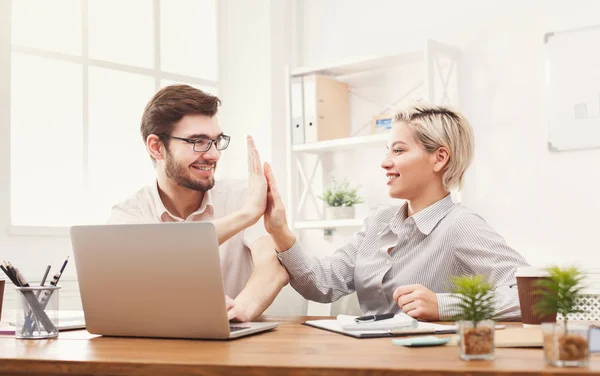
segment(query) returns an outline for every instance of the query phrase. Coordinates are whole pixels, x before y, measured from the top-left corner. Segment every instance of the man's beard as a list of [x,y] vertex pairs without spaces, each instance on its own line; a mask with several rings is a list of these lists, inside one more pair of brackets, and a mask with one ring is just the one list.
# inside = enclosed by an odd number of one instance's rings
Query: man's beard
[[174,181],[180,186],[196,191],[205,192],[211,189],[215,184],[213,176],[204,180],[195,180],[190,177],[187,169],[180,164],[176,163],[171,153],[167,149],[165,172],[168,178],[172,179]]

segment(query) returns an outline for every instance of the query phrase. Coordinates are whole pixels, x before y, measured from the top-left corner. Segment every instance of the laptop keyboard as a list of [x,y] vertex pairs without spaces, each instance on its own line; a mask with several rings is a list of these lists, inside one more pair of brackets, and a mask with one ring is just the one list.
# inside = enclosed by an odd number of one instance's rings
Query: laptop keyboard
[[249,327],[239,326],[230,326],[230,332],[235,332],[240,330],[249,329]]

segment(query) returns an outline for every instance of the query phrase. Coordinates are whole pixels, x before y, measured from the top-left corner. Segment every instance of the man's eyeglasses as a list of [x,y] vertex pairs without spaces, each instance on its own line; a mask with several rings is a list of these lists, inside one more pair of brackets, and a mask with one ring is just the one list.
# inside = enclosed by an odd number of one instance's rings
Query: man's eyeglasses
[[217,138],[218,139],[202,138],[191,139],[172,136],[167,136],[168,138],[180,140],[193,145],[193,150],[196,152],[205,152],[211,149],[213,142],[217,150],[221,151],[227,148],[230,142],[231,137],[226,135],[222,135]]

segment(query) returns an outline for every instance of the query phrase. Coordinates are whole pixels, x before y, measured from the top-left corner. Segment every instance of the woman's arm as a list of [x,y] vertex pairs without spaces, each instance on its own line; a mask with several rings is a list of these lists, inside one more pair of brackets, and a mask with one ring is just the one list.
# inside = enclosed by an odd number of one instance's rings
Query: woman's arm
[[331,256],[325,257],[308,256],[297,241],[295,236],[288,227],[286,219],[285,208],[280,196],[269,164],[265,164],[265,173],[268,185],[267,208],[264,215],[265,227],[273,238],[280,262],[286,269],[290,277],[290,283],[294,289],[307,299],[322,302],[331,302],[354,291],[354,270],[357,253],[360,245],[365,235],[365,230],[355,234],[349,243],[335,251]]
[[348,243],[335,251],[332,255],[324,257],[308,256],[299,242],[295,242],[290,248],[278,254],[278,258],[289,274],[292,287],[306,299],[325,303],[334,301],[344,296],[354,292],[354,271],[356,258],[358,250],[365,233],[364,229],[356,233]]
[[[479,216],[474,213],[470,212],[458,218],[453,226],[452,241],[452,248],[458,261],[462,267],[464,274],[480,274],[486,276],[487,280],[495,286],[496,306],[496,314],[498,318],[505,320],[515,320],[520,318],[520,307],[516,285],[515,272],[517,268],[529,265],[522,255],[506,244],[506,241]],[[448,319],[458,313],[453,309],[456,299],[449,294],[437,294],[439,307],[440,319]]]

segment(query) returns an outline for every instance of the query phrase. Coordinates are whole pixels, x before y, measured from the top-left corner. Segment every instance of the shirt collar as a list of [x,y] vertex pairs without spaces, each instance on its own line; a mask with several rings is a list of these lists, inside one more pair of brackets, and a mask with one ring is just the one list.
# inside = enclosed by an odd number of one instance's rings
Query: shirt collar
[[[153,184],[151,192],[153,197],[157,215],[161,222],[165,222],[166,216],[167,216],[176,221],[184,221],[184,219],[178,217],[167,210],[162,201],[158,189],[158,182],[155,183],[157,184]],[[199,208],[187,218],[192,218],[199,215],[206,213],[213,216],[214,210],[213,199],[212,194],[210,190],[205,192],[203,200]]]
[[407,218],[408,206],[408,202],[403,205],[398,211],[390,223],[390,230],[396,234],[399,234],[406,221],[414,221],[419,231],[425,235],[429,235],[440,221],[445,217],[454,205],[454,203],[450,194],[447,195],[447,196],[426,208],[420,211],[409,218]]

